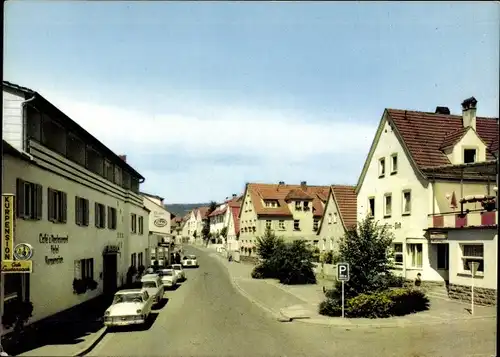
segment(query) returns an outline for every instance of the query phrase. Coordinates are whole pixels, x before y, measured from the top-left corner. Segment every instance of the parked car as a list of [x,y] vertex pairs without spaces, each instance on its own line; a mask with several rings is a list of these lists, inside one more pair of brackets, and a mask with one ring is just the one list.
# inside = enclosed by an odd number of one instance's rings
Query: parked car
[[182,266],[182,264],[172,264],[172,268],[177,275],[179,281],[184,281],[187,279],[186,276],[185,272]]
[[125,290],[122,290],[115,293],[113,301],[110,307],[105,311],[104,318],[104,325],[110,327],[132,325],[141,324],[145,324],[150,316],[151,310],[153,303],[153,299],[149,294],[146,289],[129,289]]
[[184,268],[189,267],[198,267],[197,257],[194,255],[186,255],[188,256],[184,256],[182,260],[182,265]]
[[159,271],[159,274],[163,285],[168,288],[174,288],[177,284],[178,280],[177,275],[173,269],[163,269]]
[[153,297],[153,304],[157,304],[163,299],[164,291],[164,287],[161,279],[158,274],[146,274],[141,278],[142,288],[147,290],[148,294]]

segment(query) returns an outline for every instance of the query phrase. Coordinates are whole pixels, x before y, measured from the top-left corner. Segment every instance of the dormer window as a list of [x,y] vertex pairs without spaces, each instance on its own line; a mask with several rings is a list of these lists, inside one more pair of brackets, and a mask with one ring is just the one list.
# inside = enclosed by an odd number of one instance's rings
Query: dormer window
[[302,210],[302,206],[301,201],[295,201],[295,210],[300,211]]
[[266,208],[275,208],[279,207],[278,202],[279,201],[273,200],[265,200],[264,203]]
[[465,164],[469,163],[473,163],[476,162],[477,156],[477,150],[475,149],[464,149],[463,158],[464,158],[464,162]]
[[385,176],[385,158],[381,158],[380,160],[379,158],[379,178],[381,178]]

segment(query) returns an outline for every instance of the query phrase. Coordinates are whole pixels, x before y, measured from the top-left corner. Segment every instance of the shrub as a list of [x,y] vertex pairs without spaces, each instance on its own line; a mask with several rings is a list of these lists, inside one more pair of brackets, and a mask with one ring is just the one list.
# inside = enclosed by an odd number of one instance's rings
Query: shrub
[[392,313],[393,315],[400,316],[421,311],[426,311],[429,307],[429,299],[426,297],[424,292],[420,290],[411,288],[392,289],[389,294],[393,302]]
[[349,313],[345,314],[349,317],[355,317],[374,318],[387,317],[391,316],[393,303],[390,295],[386,292],[378,292],[380,293],[368,294],[361,294],[347,301],[347,309]]
[[267,260],[271,259],[276,253],[277,255],[278,250],[282,249],[284,245],[283,239],[278,237],[268,228],[262,237],[257,237],[256,242],[256,250],[260,258]]
[[33,306],[32,302],[28,301],[23,301],[18,298],[5,302],[5,306],[4,313],[2,317],[2,323],[5,328],[13,327],[16,333],[21,332],[25,324],[32,316],[33,310]]
[[333,262],[333,253],[332,251],[328,251],[326,252],[325,252],[322,258],[322,262],[326,264],[332,264]]
[[271,258],[271,268],[275,269],[276,276],[282,284],[316,284],[316,279],[313,268],[312,259],[312,253],[308,248],[305,241],[299,240],[284,245],[282,249],[277,250],[276,254]]
[[337,300],[331,299],[327,299],[319,304],[319,314],[327,316],[338,317],[336,316],[341,316],[341,309],[342,309],[341,305]]
[[251,274],[251,277],[255,279],[264,279],[268,277],[269,277],[269,272],[267,268],[263,265],[257,265],[253,270]]

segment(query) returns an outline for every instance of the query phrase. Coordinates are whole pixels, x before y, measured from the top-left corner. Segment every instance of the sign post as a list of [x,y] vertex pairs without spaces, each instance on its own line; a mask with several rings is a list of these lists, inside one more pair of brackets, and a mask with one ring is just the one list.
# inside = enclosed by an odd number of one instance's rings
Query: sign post
[[345,306],[344,299],[345,294],[344,287],[345,281],[348,281],[350,277],[349,270],[349,264],[347,263],[338,263],[337,266],[337,278],[342,284],[342,317],[343,319],[345,315],[345,311],[344,304]]
[[471,286],[471,314],[474,315],[474,289],[475,277],[477,270],[479,266],[479,262],[469,262],[468,265],[471,271],[471,277],[472,281]]

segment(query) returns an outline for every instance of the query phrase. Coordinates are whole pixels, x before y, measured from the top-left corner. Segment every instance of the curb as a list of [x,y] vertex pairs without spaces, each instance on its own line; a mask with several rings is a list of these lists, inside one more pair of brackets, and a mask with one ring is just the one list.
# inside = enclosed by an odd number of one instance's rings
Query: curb
[[87,347],[83,348],[78,352],[75,354],[73,354],[73,357],[77,357],[84,356],[90,352],[104,337],[107,333],[107,329],[108,328],[104,327],[97,332],[94,340]]

